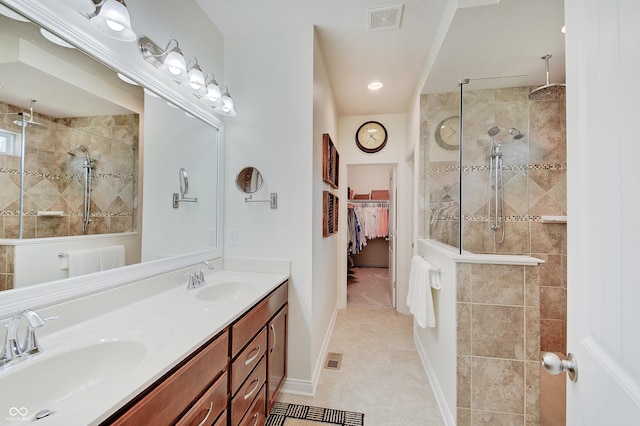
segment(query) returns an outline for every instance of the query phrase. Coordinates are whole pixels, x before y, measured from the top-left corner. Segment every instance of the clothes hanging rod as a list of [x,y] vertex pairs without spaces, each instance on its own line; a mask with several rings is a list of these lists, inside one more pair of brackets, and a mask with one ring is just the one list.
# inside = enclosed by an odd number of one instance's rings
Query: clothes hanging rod
[[352,200],[347,201],[351,203],[364,204],[370,203],[373,204],[388,204],[389,202],[389,200],[367,200],[355,199],[353,200]]

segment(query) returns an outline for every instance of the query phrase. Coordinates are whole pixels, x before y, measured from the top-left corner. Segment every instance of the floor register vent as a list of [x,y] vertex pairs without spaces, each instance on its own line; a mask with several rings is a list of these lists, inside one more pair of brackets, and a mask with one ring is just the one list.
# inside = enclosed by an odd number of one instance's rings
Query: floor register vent
[[329,352],[326,359],[325,368],[328,369],[339,370],[340,368],[342,358],[343,354],[339,353],[335,353]]

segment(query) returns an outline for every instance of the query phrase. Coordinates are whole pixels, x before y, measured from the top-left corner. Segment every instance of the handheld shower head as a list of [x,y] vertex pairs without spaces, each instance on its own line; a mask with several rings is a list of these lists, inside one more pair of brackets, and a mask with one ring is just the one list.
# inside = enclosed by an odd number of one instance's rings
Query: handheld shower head
[[77,147],[67,152],[70,155],[75,157],[77,152],[84,154],[84,158],[88,161],[94,161],[94,160],[90,155],[89,148],[85,145],[78,145]]
[[493,126],[489,128],[487,134],[491,137],[493,137],[500,133],[500,129],[501,130],[499,126]]

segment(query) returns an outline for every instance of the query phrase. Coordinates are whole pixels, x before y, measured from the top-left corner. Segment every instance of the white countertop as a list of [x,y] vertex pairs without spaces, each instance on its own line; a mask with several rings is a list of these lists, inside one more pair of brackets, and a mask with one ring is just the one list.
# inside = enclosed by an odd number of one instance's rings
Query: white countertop
[[[54,414],[37,421],[37,425],[99,424],[181,361],[196,349],[223,330],[243,313],[289,277],[283,273],[242,272],[223,270],[206,274],[206,285],[194,290],[186,290],[186,278],[177,281],[174,275],[149,280],[145,283],[131,285],[39,310],[43,317],[56,316],[60,317],[40,328],[38,332],[42,353],[0,370],[0,424],[16,425],[32,419],[41,410],[50,409]],[[202,300],[198,296],[222,283],[234,283],[226,289],[242,289],[242,291],[225,291],[226,297],[221,301]],[[83,383],[81,388],[74,386],[64,389],[64,382]],[[67,360],[61,363],[55,361],[56,357]],[[24,380],[15,381],[19,375],[24,375]],[[67,355],[75,351],[73,358]]]

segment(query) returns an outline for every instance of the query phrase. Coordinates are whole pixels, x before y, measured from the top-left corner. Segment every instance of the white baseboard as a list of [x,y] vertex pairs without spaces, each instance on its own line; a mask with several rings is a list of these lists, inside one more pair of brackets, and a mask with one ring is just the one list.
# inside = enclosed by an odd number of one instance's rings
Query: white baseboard
[[287,378],[284,383],[281,389],[281,393],[303,396],[313,397],[317,386],[327,353],[330,340],[332,334],[339,309],[338,303],[336,305],[328,327],[326,331],[320,353],[316,361],[314,370],[311,381],[294,379]]
[[426,351],[422,345],[415,331],[415,320],[414,323],[414,343],[416,347],[423,365],[426,374],[431,384],[432,389],[443,418],[444,424],[447,426],[456,426],[456,420],[445,398],[435,373],[429,361]]
[[315,387],[313,382],[309,381],[293,379],[286,379],[281,389],[281,393],[302,396],[313,397],[315,392]]

